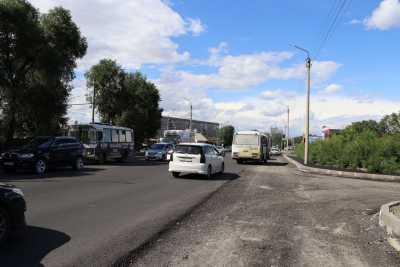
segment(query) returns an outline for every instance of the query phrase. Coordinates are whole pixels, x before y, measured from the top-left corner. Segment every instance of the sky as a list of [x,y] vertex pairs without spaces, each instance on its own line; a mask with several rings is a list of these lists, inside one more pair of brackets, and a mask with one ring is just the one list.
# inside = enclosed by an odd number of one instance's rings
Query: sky
[[[400,4],[399,0],[284,0],[278,1],[270,0],[236,1],[220,0],[207,1],[201,0],[31,0],[32,4],[44,13],[56,6],[62,6],[70,10],[73,18],[88,41],[89,48],[85,57],[78,62],[70,103],[85,103],[86,83],[83,75],[90,67],[104,58],[114,59],[128,71],[140,71],[159,87],[163,115],[189,117],[189,104],[193,103],[193,118],[234,125],[238,130],[258,129],[267,131],[271,127],[285,127],[287,120],[287,106],[290,110],[290,123],[291,135],[300,135],[303,131],[305,114],[306,84],[305,54],[293,47],[294,44],[310,50],[312,60],[311,77],[312,83],[310,125],[312,134],[320,134],[322,126],[341,128],[355,121],[366,119],[378,119],[387,114],[400,111]],[[71,121],[89,122],[91,117],[90,106],[72,106],[67,113]],[[336,26],[329,28],[335,20]]]

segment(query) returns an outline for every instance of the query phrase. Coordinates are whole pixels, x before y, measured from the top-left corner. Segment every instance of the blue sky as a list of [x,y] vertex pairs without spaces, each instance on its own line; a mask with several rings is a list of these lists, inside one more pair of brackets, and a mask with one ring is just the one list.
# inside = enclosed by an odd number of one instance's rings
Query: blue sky
[[[304,55],[290,45],[296,44],[311,50],[313,60],[312,79],[312,132],[319,133],[322,126],[342,127],[356,120],[373,118],[378,119],[385,114],[399,111],[400,59],[398,45],[400,41],[400,4],[398,0],[328,0],[320,1],[312,0],[294,1],[290,0],[216,1],[194,0],[190,1],[176,0],[163,1],[159,0],[92,0],[84,1],[62,0],[32,0],[33,4],[43,12],[54,6],[61,5],[71,10],[74,19],[89,42],[89,52],[79,64],[71,101],[82,99],[86,91],[84,78],[80,74],[102,58],[113,58],[129,70],[140,70],[159,87],[162,99],[161,105],[167,115],[187,117],[189,100],[193,102],[195,118],[233,124],[239,129],[257,128],[265,130],[272,126],[284,127],[286,105],[292,109],[291,123],[293,134],[301,134],[304,121],[305,76]],[[344,7],[332,36],[317,56],[318,49],[337,9],[343,2]],[[89,121],[91,111],[86,107],[71,107],[69,114],[71,120]]]

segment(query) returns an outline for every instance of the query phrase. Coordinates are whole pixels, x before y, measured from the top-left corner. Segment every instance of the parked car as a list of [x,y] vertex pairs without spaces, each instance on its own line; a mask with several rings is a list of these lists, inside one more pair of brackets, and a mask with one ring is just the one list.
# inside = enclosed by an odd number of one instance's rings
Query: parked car
[[270,152],[271,155],[276,155],[274,156],[278,155],[281,155],[281,150],[277,148],[272,148]]
[[150,148],[145,151],[145,160],[163,160],[161,161],[167,160],[167,155],[169,151],[173,148],[173,145],[169,143],[157,143],[152,145],[151,144]]
[[186,143],[177,145],[169,163],[169,171],[174,177],[178,177],[182,173],[190,173],[206,175],[210,179],[214,173],[223,173],[225,168],[224,158],[220,152],[212,145],[199,143]]
[[3,167],[6,172],[12,172],[18,169],[33,169],[38,174],[44,174],[50,165],[58,166],[61,165],[70,165],[76,170],[81,170],[83,167],[83,162],[84,148],[82,144],[78,142],[76,138],[72,137],[36,137],[26,145],[19,149],[9,151],[2,154],[2,163]]
[[24,229],[26,225],[25,220],[26,202],[25,204],[24,196],[22,190],[11,185],[0,183],[0,245],[4,244],[11,233]]

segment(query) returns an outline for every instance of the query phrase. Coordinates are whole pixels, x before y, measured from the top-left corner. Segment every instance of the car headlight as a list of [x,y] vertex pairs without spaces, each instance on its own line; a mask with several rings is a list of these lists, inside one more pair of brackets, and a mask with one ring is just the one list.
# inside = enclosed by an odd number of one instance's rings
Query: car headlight
[[18,188],[12,188],[11,190],[15,193],[23,197],[24,197],[24,194],[22,190]]
[[163,152],[161,151],[156,153],[159,155],[163,154]]
[[0,161],[5,155],[5,153],[1,153],[0,156]]
[[33,158],[34,156],[34,154],[30,153],[26,153],[28,154],[21,154],[20,153],[19,158],[26,159]]

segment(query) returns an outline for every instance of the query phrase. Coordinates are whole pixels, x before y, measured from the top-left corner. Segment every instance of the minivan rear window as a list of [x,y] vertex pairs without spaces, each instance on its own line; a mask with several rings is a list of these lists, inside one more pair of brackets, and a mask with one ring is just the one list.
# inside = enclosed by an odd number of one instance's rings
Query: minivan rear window
[[198,155],[202,154],[202,147],[198,146],[186,145],[177,145],[175,151],[176,153],[191,154]]

